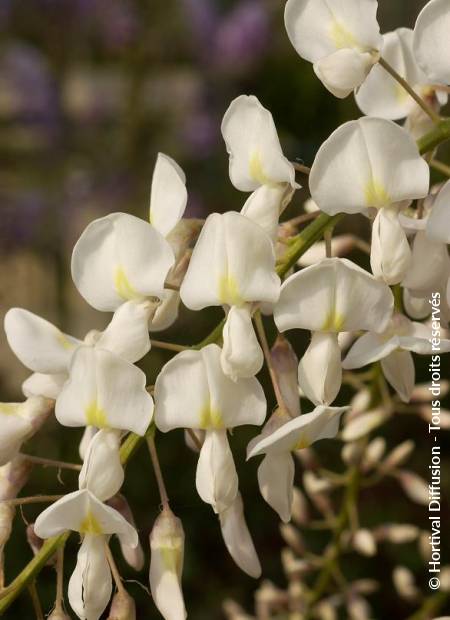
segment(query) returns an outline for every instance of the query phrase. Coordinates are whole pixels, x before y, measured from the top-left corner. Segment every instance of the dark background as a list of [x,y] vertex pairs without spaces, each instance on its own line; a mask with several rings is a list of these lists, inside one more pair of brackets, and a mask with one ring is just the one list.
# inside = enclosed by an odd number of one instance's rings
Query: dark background
[[[103,327],[110,318],[87,307],[71,283],[69,267],[72,246],[89,220],[117,210],[147,216],[152,169],[158,150],[175,157],[187,174],[189,195],[187,216],[203,217],[211,211],[239,210],[246,198],[229,183],[227,157],[220,133],[220,121],[232,98],[242,93],[254,94],[272,111],[286,155],[310,165],[321,142],[341,123],[360,115],[352,97],[342,101],[331,96],[313,75],[312,66],[299,58],[288,41],[283,22],[283,2],[269,0],[2,0],[0,7],[0,316],[11,306],[21,306],[47,318],[71,334],[81,337],[90,329]],[[184,590],[191,619],[219,618],[222,599],[231,596],[250,606],[255,583],[237,569],[223,548],[218,524],[210,508],[199,500],[194,487],[196,458],[184,445],[181,431],[157,438],[172,506],[185,525],[186,539]],[[246,443],[255,431],[241,428],[232,439],[248,519],[262,563],[264,576],[285,584],[278,553],[281,547],[277,518],[260,497],[256,482],[256,461],[243,466]],[[389,576],[394,565],[404,562],[416,569],[420,584],[425,578],[421,560],[411,546],[382,548],[378,558],[350,567],[355,576],[372,576],[382,581],[383,595],[372,597],[376,618],[405,617],[412,609],[398,601]],[[144,546],[160,504],[149,459],[144,448],[128,467],[124,491],[133,507]],[[395,483],[388,483],[381,493],[375,489],[363,495],[363,512],[372,524],[389,521],[426,523],[425,510],[402,498]],[[37,455],[76,461],[80,432],[50,424],[26,449]],[[194,314],[183,311],[178,324],[161,338],[191,344],[203,338],[221,315],[217,310]],[[424,423],[407,415],[387,429],[390,446],[412,436],[420,446],[414,456],[415,469],[425,475],[428,458]],[[20,383],[28,374],[0,339],[0,400],[20,400]],[[423,1],[380,1],[379,17],[383,33],[400,26],[412,26]],[[6,550],[7,579],[15,575],[30,558],[19,511],[14,535]],[[23,494],[63,492],[52,469],[36,471]],[[37,586],[46,612],[52,607],[54,581],[51,568],[43,571]],[[159,617],[151,602],[138,584],[130,583],[129,590],[139,603],[139,618]],[[143,363],[151,384],[157,370],[169,357],[155,349]],[[25,592],[5,617],[32,618],[30,602]],[[324,442],[327,467],[332,467],[340,450],[338,443]],[[72,535],[66,566],[67,575],[72,571],[77,542]],[[137,576],[122,564],[124,577],[147,583],[147,569]],[[67,492],[76,488],[76,475],[63,472]],[[296,214],[307,195],[305,191],[296,194],[291,211]],[[25,518],[31,522],[41,508],[24,507]],[[426,381],[426,358],[419,360],[419,375]],[[367,225],[356,217],[354,225],[367,235]],[[306,341],[298,340],[300,354]]]

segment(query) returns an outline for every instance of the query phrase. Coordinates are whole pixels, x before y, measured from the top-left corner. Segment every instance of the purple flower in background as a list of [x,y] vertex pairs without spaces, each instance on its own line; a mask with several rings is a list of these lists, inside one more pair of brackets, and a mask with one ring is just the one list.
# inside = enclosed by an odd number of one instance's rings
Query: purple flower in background
[[131,3],[124,0],[95,0],[91,5],[95,18],[97,28],[105,46],[111,50],[119,50],[129,45],[135,38],[139,36],[139,22],[138,17]]
[[2,215],[0,219],[0,247],[2,251],[9,250],[19,247],[29,245],[39,234],[39,228],[42,223],[44,214],[49,207],[43,195],[36,191],[30,190],[31,191],[0,196],[2,207]]
[[217,144],[220,133],[218,128],[219,124],[218,120],[208,111],[204,109],[201,109],[196,111],[187,118],[187,122],[182,132],[182,137],[183,141],[188,148],[192,157],[201,159],[209,155],[214,149]]
[[198,51],[205,60],[209,60],[210,53],[214,42],[216,31],[220,22],[217,10],[214,5],[214,0],[182,0],[185,10],[185,14],[190,25],[196,46]]
[[2,115],[14,117],[29,123],[37,123],[46,125],[48,129],[53,129],[59,115],[59,108],[57,94],[54,81],[45,58],[38,50],[24,44],[13,44],[6,49],[0,62],[0,74]]
[[269,18],[266,7],[260,0],[247,0],[239,3],[222,21],[217,30],[215,45],[215,59],[218,66],[224,69],[233,71],[238,70],[246,70],[261,57],[267,48],[269,40]]

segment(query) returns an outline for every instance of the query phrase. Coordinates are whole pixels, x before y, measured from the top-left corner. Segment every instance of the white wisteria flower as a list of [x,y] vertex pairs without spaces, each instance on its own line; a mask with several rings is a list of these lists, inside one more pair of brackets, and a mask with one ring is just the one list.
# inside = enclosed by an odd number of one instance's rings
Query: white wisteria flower
[[241,211],[242,214],[259,224],[275,242],[277,233],[279,216],[292,199],[293,192],[300,187],[295,181],[295,171],[293,166],[283,154],[272,115],[259,101],[255,96],[242,95],[233,100],[225,114],[222,123],[222,133],[230,157],[229,168],[230,178],[234,186],[239,190],[252,192]]
[[321,439],[336,437],[339,427],[339,420],[341,415],[349,407],[328,407],[318,406],[310,413],[301,415],[284,424],[270,434],[255,438],[251,443],[247,452],[247,459],[261,454],[265,455],[258,469],[258,482],[261,493],[266,502],[276,511],[284,522],[288,522],[291,517],[295,465],[291,452],[309,447],[313,443]]
[[232,504],[226,509],[219,514],[219,518],[222,535],[226,546],[231,556],[235,562],[245,573],[254,578],[259,578],[261,574],[261,567],[258,556],[255,549],[254,544],[245,519],[243,502],[241,494],[238,492]]
[[[394,120],[405,118],[417,112],[419,106],[398,81],[393,78],[381,65],[377,65],[373,69],[362,86],[355,94],[356,102],[363,113],[370,116]],[[383,35],[383,44],[382,51],[383,57],[396,72],[423,98],[430,101],[431,105],[439,105],[429,79],[417,64],[413,51],[413,30],[406,28],[399,28]],[[439,94],[441,103],[446,103],[447,96],[443,94],[442,98]],[[432,123],[431,118],[428,123]]]
[[21,362],[34,373],[22,385],[25,396],[40,395],[56,399],[68,377],[68,371],[72,357],[78,347],[84,344],[108,350],[133,363],[141,359],[150,350],[150,342],[148,330],[148,323],[152,310],[150,302],[138,303],[130,302],[118,308],[107,327],[101,332],[94,330],[88,332],[83,341],[66,334],[46,320],[22,308],[12,308],[5,315],[4,326],[9,346]]
[[331,215],[341,212],[369,214],[369,209],[377,209],[372,228],[371,264],[373,275],[391,285],[399,283],[405,275],[411,260],[411,253],[405,232],[398,218],[399,212],[413,200],[426,197],[429,187],[429,167],[420,154],[416,143],[406,130],[389,120],[373,118],[363,118],[343,124],[322,144],[316,156],[310,175],[310,188],[312,197],[321,210]]
[[334,401],[340,389],[342,377],[341,354],[337,335],[342,332],[375,329],[381,332],[386,328],[392,315],[394,302],[392,293],[387,285],[378,281],[371,275],[347,259],[329,258],[290,276],[282,285],[280,298],[274,310],[275,323],[281,332],[296,328],[307,329],[313,333],[311,342],[299,365],[298,376],[300,386],[307,397],[317,405],[329,405]]
[[68,530],[79,532],[84,537],[78,553],[77,563],[69,582],[68,593],[70,605],[81,620],[98,620],[109,602],[112,592],[112,579],[105,548],[107,537],[112,534],[116,534],[129,545],[135,547],[139,544],[136,530],[117,511],[103,503],[86,488],[66,495],[43,511],[38,517],[34,525],[36,535],[44,539],[56,536]]
[[197,490],[201,498],[207,503],[211,504],[216,513],[222,512],[232,504],[238,492],[238,478],[226,432],[238,426],[248,424],[261,425],[266,413],[266,402],[263,389],[254,377],[241,379],[234,382],[224,374],[220,363],[221,351],[217,345],[211,344],[198,351],[184,351],[178,354],[164,366],[155,383],[155,400],[156,404],[155,421],[157,427],[164,433],[176,428],[204,430],[205,436],[198,460],[196,479]]
[[181,581],[184,559],[184,531],[180,519],[175,516],[170,509],[166,507],[157,518],[150,535],[150,544],[151,554],[149,578],[152,596],[156,606],[165,620],[184,620],[187,616],[181,585]]
[[146,376],[140,369],[110,351],[83,345],[78,348],[72,358],[69,370],[69,378],[56,400],[55,413],[58,420],[62,425],[71,427],[92,426],[99,428],[106,428],[128,430],[143,436],[151,420],[153,413],[153,401],[146,389]]
[[40,397],[29,397],[26,401],[19,403],[0,403],[0,421],[1,425],[0,444],[0,467],[11,461],[16,456],[20,449],[22,444],[38,430],[46,420],[50,414],[53,408],[53,401]]
[[375,0],[347,0],[343,2],[339,0],[288,0],[285,9],[285,25],[290,41],[300,56],[313,64],[314,71],[327,89],[337,97],[344,98],[363,83],[372,68],[379,60],[382,41],[376,15],[379,2]]
[[275,255],[273,245],[269,237],[259,225],[242,215],[235,212],[228,212],[224,214],[211,214],[207,219],[194,249],[188,269],[180,290],[181,299],[186,306],[193,310],[200,310],[209,306],[224,306],[230,309],[223,332],[224,342],[222,353],[222,365],[224,372],[234,379],[253,376],[260,370],[264,359],[253,329],[251,304],[261,302],[273,303],[278,300],[280,288],[280,280],[275,270]]
[[87,489],[102,501],[106,501],[118,493],[124,481],[124,471],[120,459],[119,449],[120,447],[120,432],[115,430],[107,429],[100,429],[92,438],[87,448],[82,468],[79,477],[79,489]]
[[[404,315],[396,313],[393,317],[389,326],[382,334],[371,332],[363,335],[356,341],[349,351],[343,362],[343,368],[348,369],[358,368],[380,360],[383,373],[387,380],[404,402],[409,402],[415,383],[415,370],[412,352],[419,354],[429,355],[433,353],[433,331],[430,326],[411,321]],[[439,345],[439,353],[450,352],[450,340],[441,339]]]
[[431,81],[441,84],[450,84],[450,39],[449,35],[450,25],[450,6],[447,0],[431,0],[422,10],[419,15],[415,24],[413,45],[415,55],[418,63]]
[[449,179],[439,192],[433,204],[432,210],[427,222],[427,236],[431,239],[446,244],[450,244],[450,220],[449,216],[450,196],[450,181]]

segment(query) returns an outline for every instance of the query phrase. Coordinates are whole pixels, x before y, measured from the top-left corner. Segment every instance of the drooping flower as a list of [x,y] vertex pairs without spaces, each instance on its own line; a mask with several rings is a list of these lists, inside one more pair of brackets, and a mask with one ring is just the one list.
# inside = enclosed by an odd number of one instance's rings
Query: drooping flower
[[261,424],[265,418],[266,404],[263,389],[255,378],[244,378],[234,382],[224,374],[220,363],[221,351],[218,346],[211,344],[198,351],[185,351],[178,354],[164,366],[156,381],[155,388],[156,413],[154,422],[163,433],[176,428],[181,428],[205,431],[205,438],[200,453],[197,467],[196,482],[197,490],[203,501],[211,504],[216,513],[222,512],[232,504],[238,492],[238,479],[226,432],[237,426],[248,424]]
[[374,275],[391,285],[401,281],[409,266],[411,255],[405,232],[398,219],[400,209],[406,207],[412,199],[423,198],[428,194],[429,182],[429,167],[421,157],[414,139],[402,128],[388,120],[373,118],[363,118],[343,124],[324,142],[318,152],[310,173],[310,186],[312,197],[321,210],[331,215],[341,212],[350,213],[368,213],[369,209],[377,209],[372,229],[371,267]]
[[372,68],[379,60],[382,41],[376,15],[379,2],[375,0],[348,0],[344,3],[337,0],[288,0],[285,9],[285,25],[290,41],[300,56],[313,64],[315,73],[329,91],[337,97],[344,98],[363,83]]
[[[355,94],[356,102],[363,113],[370,116],[394,120],[405,118],[416,112],[418,107],[416,102],[406,91],[381,65],[377,65],[373,69],[359,90]],[[432,105],[439,105],[430,81],[417,64],[413,51],[413,30],[406,28],[399,28],[394,31],[383,35],[383,45],[382,49],[383,57],[408,83],[421,97],[429,100]],[[445,104],[446,96],[441,101]]]
[[307,268],[289,277],[282,286],[280,298],[274,310],[274,318],[280,332],[295,328],[307,329],[313,332],[312,341],[299,365],[298,376],[300,386],[308,398],[317,405],[329,405],[336,397],[340,389],[342,376],[340,348],[338,342],[338,332],[374,329],[374,325],[380,332],[385,329],[391,317],[394,303],[392,294],[388,286],[378,281],[368,273],[347,259],[333,258],[325,259],[318,264]]
[[[360,337],[351,348],[343,362],[343,368],[348,369],[358,368],[380,360],[383,372],[387,380],[404,402],[409,402],[415,382],[415,371],[412,353],[427,355],[433,354],[432,330],[429,326],[411,321],[402,314],[395,314],[386,330],[381,333],[370,332]],[[439,353],[450,352],[450,340],[442,339],[439,345]]]
[[93,437],[88,446],[82,468],[79,477],[79,489],[87,489],[102,501],[106,501],[118,493],[124,481],[124,471],[120,461],[119,449],[120,445],[120,432],[115,430],[105,429],[100,429]]
[[244,216],[234,212],[222,214],[211,214],[207,219],[194,249],[188,270],[181,286],[180,293],[183,303],[192,310],[199,310],[209,306],[225,306],[230,309],[224,331],[224,346],[222,352],[222,369],[234,379],[252,376],[261,368],[263,358],[253,330],[251,316],[253,303],[264,302],[274,303],[279,297],[280,280],[275,270],[275,256],[272,242],[261,227]]
[[26,401],[19,403],[0,403],[0,418],[2,431],[0,435],[0,466],[6,465],[10,461],[16,456],[20,449],[21,445],[39,429],[48,417],[52,410],[53,406],[53,401],[40,397],[30,397]]
[[225,114],[222,123],[222,133],[230,157],[229,166],[230,178],[234,186],[239,190],[252,192],[241,211],[243,215],[256,222],[275,240],[277,231],[279,216],[291,200],[294,192],[299,186],[295,181],[295,171],[293,166],[283,154],[272,115],[259,101],[255,96],[242,95],[233,100]]
[[450,40],[448,35],[450,26],[450,7],[447,0],[431,0],[422,10],[419,15],[415,24],[413,46],[415,56],[418,63],[427,76],[432,82],[442,84],[450,84],[450,65],[449,61],[450,53]]
[[164,508],[156,520],[150,535],[150,544],[151,554],[149,580],[152,596],[156,606],[165,620],[184,620],[187,616],[181,584],[184,558],[184,531],[180,519],[175,516],[169,508]]
[[334,408],[319,406],[310,413],[301,415],[284,424],[269,435],[254,439],[249,447],[247,454],[248,459],[260,454],[265,455],[258,469],[258,482],[261,493],[266,501],[279,515],[282,520],[287,523],[290,519],[293,495],[293,486],[295,466],[291,452],[309,447],[313,443],[321,439],[335,437],[338,431],[340,415],[349,407]]

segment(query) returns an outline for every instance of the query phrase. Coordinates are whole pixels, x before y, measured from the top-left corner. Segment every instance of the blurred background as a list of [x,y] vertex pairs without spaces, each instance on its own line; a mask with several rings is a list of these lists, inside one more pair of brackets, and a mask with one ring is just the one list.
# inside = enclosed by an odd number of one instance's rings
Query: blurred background
[[[175,158],[187,173],[189,196],[187,217],[205,217],[210,211],[239,210],[246,197],[231,186],[228,176],[228,160],[220,132],[220,121],[232,98],[243,93],[254,94],[272,111],[286,155],[310,165],[321,142],[342,122],[360,115],[351,97],[343,101],[331,97],[315,77],[311,65],[301,60],[289,43],[283,24],[283,2],[274,0],[0,0],[0,320],[10,306],[22,306],[56,323],[66,332],[81,337],[90,329],[103,327],[110,317],[91,310],[83,301],[71,283],[69,266],[72,247],[89,220],[117,210],[147,217],[152,170],[158,150]],[[222,548],[219,528],[212,512],[194,493],[195,457],[184,447],[182,435],[175,433],[163,438],[162,462],[174,510],[183,519],[187,541],[184,585],[191,617],[198,620],[220,618],[221,599],[230,595],[249,605],[255,583],[240,572]],[[264,575],[283,586],[277,518],[259,497],[255,475],[255,463],[239,468],[249,524],[263,563]],[[143,449],[130,466],[124,491],[134,509],[144,545],[160,503],[149,460]],[[48,431],[32,443],[29,452],[76,461],[80,433],[49,425]],[[28,374],[9,350],[4,337],[0,339],[0,400],[20,400],[20,383]],[[220,312],[210,311],[194,315],[185,312],[164,339],[189,343],[198,342],[215,323]],[[379,17],[383,32],[402,26],[412,26],[424,0],[380,1]],[[396,485],[384,493],[383,520],[425,520],[424,510],[397,500]],[[16,533],[7,550],[7,578],[15,575],[30,557],[18,515]],[[393,587],[387,579],[383,601],[373,602],[379,618],[405,615],[409,608],[396,600]],[[62,492],[54,471],[38,471],[25,492]],[[157,618],[157,612],[138,583],[128,587],[138,601],[139,618]],[[53,573],[47,568],[38,582],[39,591],[46,610],[52,605]],[[382,577],[394,559],[382,554],[375,566],[362,563],[360,571]],[[7,615],[8,619],[33,617],[26,593]],[[412,420],[409,428],[400,428],[393,442],[412,436],[424,437],[424,425]],[[252,433],[242,430],[234,440],[237,464],[243,466],[245,445]],[[144,366],[151,379],[167,356],[154,350]],[[380,498],[368,496],[365,503],[375,522]],[[62,475],[68,491],[73,489],[77,479],[69,472]],[[299,192],[291,208],[296,213],[307,194]],[[40,508],[26,507],[24,518],[32,521]],[[326,443],[331,463],[337,447]],[[74,553],[65,566],[71,573]],[[421,561],[408,556],[419,571]],[[135,579],[146,584],[145,571]],[[136,577],[122,565],[126,578]],[[69,545],[74,551],[77,543],[73,536]]]

